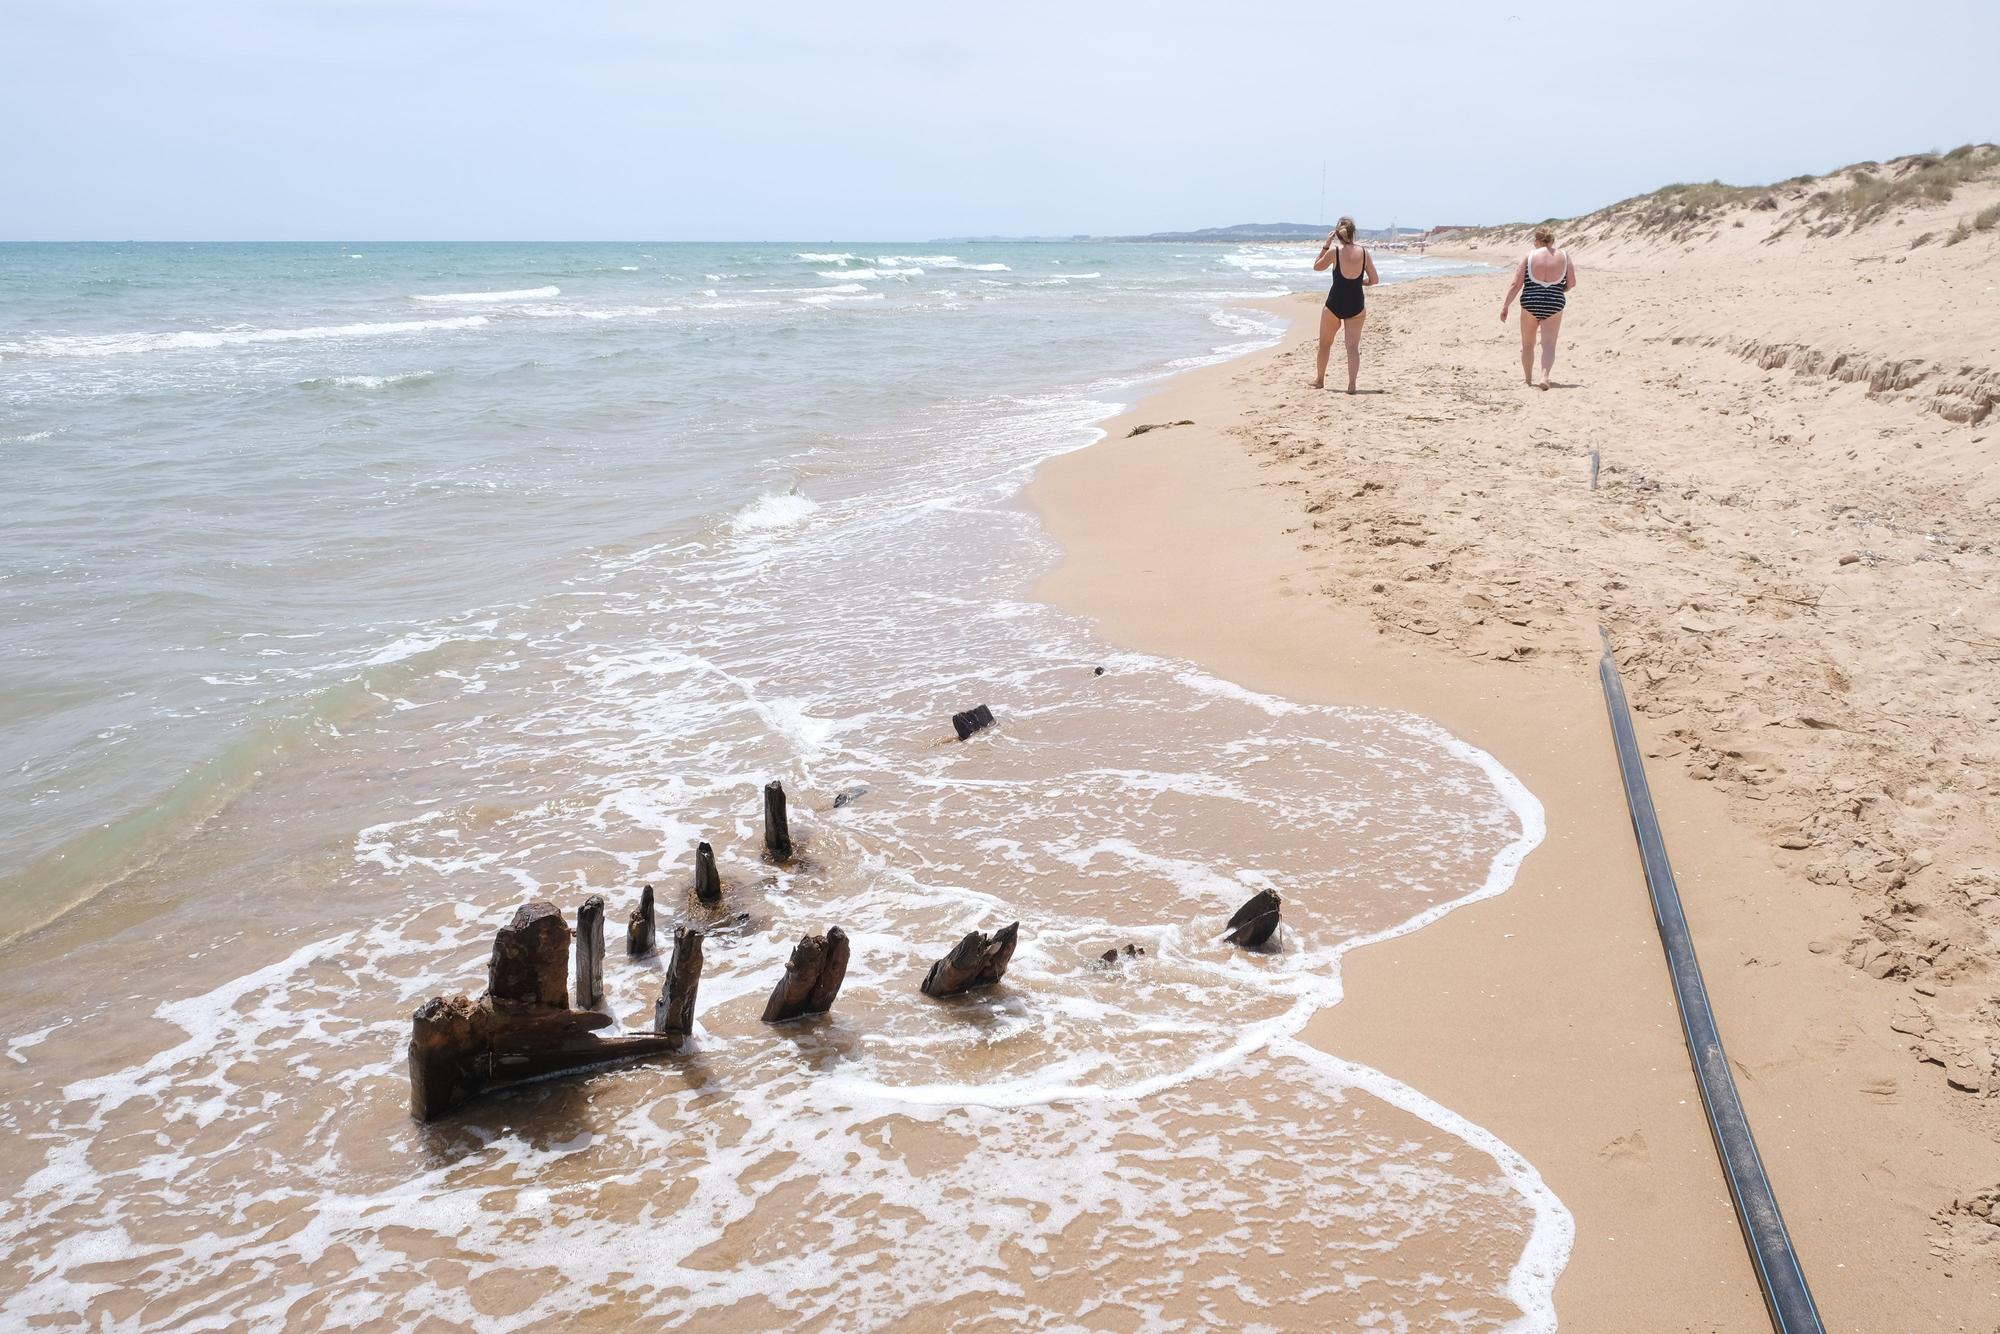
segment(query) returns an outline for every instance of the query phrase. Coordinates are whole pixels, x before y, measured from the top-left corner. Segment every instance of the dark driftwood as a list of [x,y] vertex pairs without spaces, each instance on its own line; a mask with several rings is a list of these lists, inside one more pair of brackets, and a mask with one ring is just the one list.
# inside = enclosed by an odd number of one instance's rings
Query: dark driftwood
[[[1122,947],[1122,957],[1127,958],[1143,957],[1146,952],[1144,948],[1128,943]],[[1107,964],[1117,964],[1121,957],[1121,950],[1115,947],[1104,951],[1100,957],[1101,961]]]
[[996,983],[1003,977],[1016,945],[1019,923],[1015,922],[991,935],[977,931],[969,932],[950,953],[933,964],[922,985],[923,994],[934,997],[945,997]]
[[656,918],[654,891],[651,885],[647,884],[643,888],[639,904],[628,917],[627,950],[629,957],[643,957],[655,952]]
[[1248,901],[1229,919],[1226,939],[1233,944],[1252,949],[1263,949],[1279,927],[1281,914],[1281,898],[1276,892],[1267,889],[1259,892]]
[[694,878],[694,890],[697,900],[707,906],[718,906],[722,900],[722,886],[711,845],[707,842],[700,842],[696,848]]
[[567,1009],[570,1002],[566,978],[571,933],[557,906],[543,901],[523,905],[496,935],[490,958],[488,993],[497,999],[520,1004]]
[[972,709],[952,715],[952,722],[958,741],[964,741],[975,733],[993,724],[994,718],[988,705],[981,704]]
[[465,996],[433,997],[414,1013],[407,1052],[412,1116],[424,1122],[446,1115],[482,1093],[498,1087],[673,1051],[681,1045],[680,1035],[600,1035],[613,1019],[598,1011],[568,1009],[566,987],[571,934],[558,908],[546,902],[522,907],[496,935],[489,971],[490,991],[476,1000]]
[[427,1122],[452,1112],[486,1091],[522,1082],[678,1050],[681,1042],[679,1035],[598,1035],[594,1030],[613,1023],[601,1012],[517,1006],[488,996],[475,1000],[462,996],[432,998],[415,1012],[408,1052],[412,1117]]
[[697,990],[703,963],[703,932],[690,928],[676,927],[670,962],[663,983],[662,992],[655,1005],[654,1030],[656,1034],[684,1036],[692,1033]]
[[774,862],[783,863],[792,858],[793,850],[787,821],[785,793],[780,782],[775,780],[766,784],[763,790],[764,808],[764,840],[767,854]]
[[601,895],[590,895],[577,912],[574,981],[575,1004],[581,1009],[593,1009],[603,1002],[604,922],[605,902]]
[[848,939],[840,927],[833,927],[824,936],[808,934],[800,939],[768,1001],[762,1017],[768,1023],[782,1022],[830,1010],[844,979],[850,952]]

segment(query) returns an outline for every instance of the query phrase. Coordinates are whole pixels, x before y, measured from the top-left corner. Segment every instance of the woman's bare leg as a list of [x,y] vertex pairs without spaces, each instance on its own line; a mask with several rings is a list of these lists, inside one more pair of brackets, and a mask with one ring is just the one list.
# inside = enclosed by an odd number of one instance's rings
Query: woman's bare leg
[[1530,387],[1534,385],[1533,370],[1538,323],[1529,311],[1522,307],[1520,311],[1519,324],[1521,339],[1521,360],[1525,381]]
[[1340,320],[1328,309],[1323,306],[1320,313],[1320,325],[1316,375],[1312,388],[1323,388],[1325,375],[1334,337],[1339,328]]
[[1359,344],[1367,315],[1364,311],[1344,321],[1344,328],[1348,374],[1348,393],[1355,392],[1360,362]]
[[1552,369],[1556,355],[1558,333],[1563,317],[1562,312],[1558,312],[1541,322],[1540,339],[1541,346],[1540,355],[1542,374],[1541,388],[1549,388]]

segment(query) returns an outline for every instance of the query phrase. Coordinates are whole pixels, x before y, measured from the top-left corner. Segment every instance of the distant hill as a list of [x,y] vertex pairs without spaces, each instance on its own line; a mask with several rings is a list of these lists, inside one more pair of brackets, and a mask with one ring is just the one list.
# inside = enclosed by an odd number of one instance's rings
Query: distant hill
[[[1104,240],[1158,242],[1228,242],[1317,241],[1323,239],[1331,229],[1332,224],[1274,223],[1248,223],[1222,227],[1207,228],[1190,231],[1172,231],[1138,235],[1094,238]],[[1372,240],[1387,237],[1389,228],[1357,230],[1358,237]],[[1400,227],[1397,232],[1404,235],[1422,232],[1421,228]]]
[[[1188,231],[1168,231],[1140,235],[1100,236],[1077,234],[1065,237],[1047,236],[968,236],[935,238],[927,244],[975,243],[1112,242],[1228,243],[1320,241],[1331,229],[1333,224],[1269,223],[1247,223]],[[1390,228],[1358,229],[1358,238],[1366,240],[1381,240],[1388,237]],[[1406,237],[1422,233],[1423,228],[1401,227],[1395,230]]]

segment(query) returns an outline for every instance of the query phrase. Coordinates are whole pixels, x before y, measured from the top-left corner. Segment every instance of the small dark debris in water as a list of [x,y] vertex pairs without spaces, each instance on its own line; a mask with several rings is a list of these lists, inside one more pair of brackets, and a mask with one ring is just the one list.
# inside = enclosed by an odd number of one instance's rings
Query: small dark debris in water
[[780,1023],[807,1016],[829,1012],[836,999],[848,965],[850,949],[846,934],[837,925],[822,935],[807,934],[800,939],[770,997],[762,1016],[765,1023]]
[[921,986],[922,994],[936,998],[948,997],[972,989],[993,985],[1003,977],[1016,945],[1019,923],[1015,922],[990,935],[977,931],[969,932],[950,953],[933,964]]
[[1105,950],[1099,959],[1107,965],[1114,965],[1118,963],[1121,957],[1129,959],[1143,956],[1147,953],[1144,948],[1128,943],[1121,948],[1116,947]]
[[711,844],[705,841],[697,844],[693,884],[697,900],[705,906],[719,906],[722,901],[722,887]]
[[953,715],[952,722],[958,741],[964,741],[975,733],[993,724],[995,720],[990,708],[983,704],[972,709]]
[[1093,668],[1093,676],[1100,676],[1104,675],[1106,669],[1101,666],[1097,666]]
[[604,926],[605,902],[602,895],[589,895],[578,911],[576,919],[574,977],[575,1004],[578,1009],[594,1009],[603,1003]]
[[1170,427],[1189,426],[1196,424],[1191,420],[1181,420],[1172,422],[1140,424],[1129,430],[1126,438],[1135,437],[1157,429],[1165,429]]
[[676,926],[670,961],[664,977],[661,994],[654,1004],[654,1030],[655,1034],[685,1037],[691,1034],[699,980],[703,964],[703,932]]
[[764,841],[768,859],[782,865],[792,858],[793,848],[789,830],[785,795],[781,782],[774,780],[765,785],[763,791],[764,813]]
[[1226,939],[1231,943],[1253,950],[1264,949],[1279,926],[1281,914],[1281,899],[1277,893],[1268,889],[1259,892],[1248,901],[1229,919]]
[[654,953],[656,919],[654,891],[651,884],[643,886],[640,902],[628,917],[627,945],[628,957],[638,958]]
[[857,800],[868,791],[868,787],[863,784],[844,790],[837,795],[833,804],[836,809],[850,805]]

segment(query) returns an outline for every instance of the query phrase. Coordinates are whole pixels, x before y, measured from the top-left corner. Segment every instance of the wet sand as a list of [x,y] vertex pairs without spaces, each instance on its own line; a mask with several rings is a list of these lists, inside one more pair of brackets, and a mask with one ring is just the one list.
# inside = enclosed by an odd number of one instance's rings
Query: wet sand
[[[1952,641],[1992,642],[1991,548],[1975,537],[1993,487],[1978,396],[1996,332],[1967,297],[1995,274],[1993,234],[1910,261],[1910,332],[1861,353],[1842,303],[1897,227],[1758,245],[1785,220],[1745,210],[1758,225],[1663,239],[1603,233],[1576,251],[1583,274],[1551,393],[1520,386],[1515,327],[1496,323],[1505,273],[1376,289],[1358,396],[1310,391],[1316,299],[1276,301],[1295,321],[1279,349],[1181,378],[1108,427],[1105,442],[1045,465],[1029,494],[1068,556],[1039,590],[1125,646],[1190,658],[1231,681],[1295,699],[1399,707],[1430,717],[1506,764],[1545,804],[1550,834],[1510,892],[1348,959],[1346,999],[1306,1031],[1313,1044],[1382,1069],[1489,1129],[1532,1162],[1577,1218],[1577,1241],[1556,1302],[1570,1328],[1757,1329],[1766,1321],[1695,1092],[1624,807],[1594,668],[1600,620],[1620,647],[1667,839],[1742,1095],[1828,1327],[1987,1330],[2000,1303],[2000,1227],[1987,1220],[2000,1164],[1990,1048],[1991,803],[1975,772],[1990,661]],[[1738,313],[1734,341],[1689,334],[1719,270]],[[1794,584],[1803,577],[1881,615],[1826,618],[1800,610]],[[1932,230],[1991,202],[1990,185],[1919,221]],[[1764,362],[1813,326],[1834,351]],[[1507,263],[1526,245],[1502,236],[1471,251]],[[1590,448],[1607,463],[1599,492],[1587,486]],[[1805,695],[1817,687],[1842,694],[1840,713]],[[1134,424],[1194,422],[1126,438]]]

